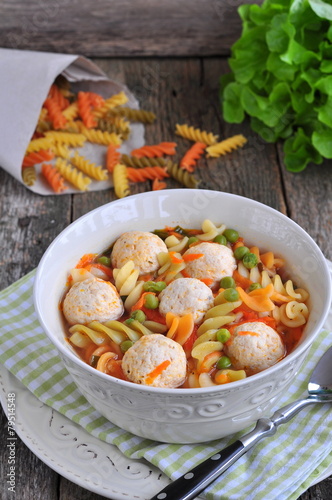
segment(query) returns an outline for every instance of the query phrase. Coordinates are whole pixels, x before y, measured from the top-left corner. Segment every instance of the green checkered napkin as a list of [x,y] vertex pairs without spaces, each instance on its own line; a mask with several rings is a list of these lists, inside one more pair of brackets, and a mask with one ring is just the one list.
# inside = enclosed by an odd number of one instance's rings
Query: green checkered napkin
[[[145,458],[173,479],[178,477],[243,434],[239,433],[228,438],[197,445],[168,445],[144,439],[131,434],[113,425],[93,409],[77,389],[56,351],[44,333],[35,314],[32,297],[32,291],[35,272],[34,271],[0,293],[0,362],[43,402],[77,423],[94,436],[118,447],[129,458]],[[205,495],[208,500],[285,500],[296,499],[328,469],[332,462],[331,449],[332,412],[329,404],[306,407],[290,422],[282,426],[274,437],[267,438],[241,458],[218,480],[205,490]],[[280,407],[296,399],[305,397],[308,378],[319,359],[332,343],[331,335],[324,331],[317,338],[304,365],[288,391],[278,403]]]

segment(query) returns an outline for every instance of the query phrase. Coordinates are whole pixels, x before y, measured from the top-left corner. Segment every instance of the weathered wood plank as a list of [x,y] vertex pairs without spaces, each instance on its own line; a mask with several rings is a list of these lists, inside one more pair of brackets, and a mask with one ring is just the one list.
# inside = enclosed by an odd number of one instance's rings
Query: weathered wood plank
[[240,19],[236,10],[242,0],[227,1],[221,0],[111,0],[86,0],[82,2],[63,0],[52,2],[36,0],[4,0],[0,5],[0,46],[9,48],[37,50],[83,54],[89,56],[171,56],[196,55],[205,56],[227,54],[231,45],[237,38],[240,32]]
[[0,169],[0,218],[1,222],[0,227],[1,256],[0,261],[0,277],[1,289],[9,285],[37,266],[45,250],[53,240],[70,221],[71,213],[71,201],[69,196],[62,197],[56,196],[45,197],[34,194],[13,178],[2,169]]
[[[290,217],[309,233],[319,246],[324,254],[328,259],[332,259],[332,247],[331,245],[332,237],[332,166],[331,161],[326,161],[321,165],[315,165],[311,164],[303,171],[299,173],[292,173],[287,171],[284,167],[282,172],[284,183],[285,193]],[[282,159],[282,147],[280,143],[278,150]]]
[[5,445],[6,441],[5,434],[7,427],[7,420],[2,410],[0,410],[0,427],[2,430],[1,442],[3,443],[0,450],[0,475],[1,479],[0,488],[0,496],[1,500],[11,500],[16,497],[22,500],[41,499],[54,500],[58,500],[57,489],[58,491],[59,476],[34,455],[18,437],[15,448],[15,493],[8,490],[7,475],[10,471],[8,461],[8,450]]

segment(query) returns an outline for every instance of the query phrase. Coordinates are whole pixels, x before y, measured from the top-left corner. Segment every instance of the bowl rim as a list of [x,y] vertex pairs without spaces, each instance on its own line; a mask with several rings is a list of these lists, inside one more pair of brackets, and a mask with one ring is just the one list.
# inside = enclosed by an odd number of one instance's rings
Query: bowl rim
[[[45,251],[37,267],[33,288],[33,296],[34,308],[44,332],[58,351],[88,373],[102,380],[114,383],[125,388],[134,391],[164,395],[180,396],[212,395],[227,392],[233,388],[237,389],[253,383],[281,369],[303,354],[311,345],[319,333],[328,314],[332,298],[332,281],[326,258],[317,244],[309,234],[298,224],[285,214],[263,203],[241,195],[220,191],[201,189],[183,189],[179,188],[162,191],[154,191],[135,194],[127,198],[118,199],[97,207],[72,222],[53,240]],[[75,354],[49,331],[41,310],[38,295],[39,283],[48,255],[59,240],[72,230],[73,226],[89,218],[94,214],[110,206],[114,206],[130,199],[134,200],[142,197],[152,198],[166,195],[171,196],[176,193],[181,194],[182,192],[187,194],[200,192],[212,194],[217,196],[221,195],[227,198],[245,200],[272,213],[292,226],[309,239],[321,261],[328,283],[328,293],[325,299],[325,304],[322,316],[315,326],[316,332],[301,343],[288,355],[271,367],[244,379],[227,384],[196,388],[167,388],[153,387],[135,383],[117,378],[99,371],[87,364]]]

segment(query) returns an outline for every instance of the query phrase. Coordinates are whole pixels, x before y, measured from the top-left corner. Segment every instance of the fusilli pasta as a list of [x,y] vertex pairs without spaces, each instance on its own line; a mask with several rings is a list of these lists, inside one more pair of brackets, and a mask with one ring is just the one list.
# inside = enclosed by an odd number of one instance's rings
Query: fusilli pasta
[[43,163],[41,167],[41,172],[55,193],[59,193],[63,192],[67,188],[64,183],[64,179],[58,171],[51,164],[47,164]]
[[176,128],[175,133],[180,136],[187,139],[191,140],[195,142],[200,142],[205,144],[209,146],[216,143],[218,139],[218,136],[201,130],[198,128],[195,129],[193,126],[189,126],[186,124],[180,125],[176,123]]
[[126,166],[120,163],[117,163],[114,168],[113,171],[113,181],[115,193],[118,198],[122,198],[129,195],[130,193],[130,189],[127,177]]
[[248,140],[242,135],[236,135],[213,145],[209,146],[206,150],[208,157],[218,157],[226,154],[243,146]]
[[95,165],[97,164],[91,162],[84,157],[75,152],[74,156],[70,158],[70,162],[76,167],[84,173],[90,177],[99,181],[108,180],[108,175],[107,171],[100,166]]
[[187,171],[192,173],[196,164],[198,159],[200,159],[203,154],[206,147],[206,144],[201,142],[196,142],[185,154],[181,160],[179,166]]
[[173,178],[186,187],[195,189],[198,188],[200,181],[192,174],[180,168],[177,164],[170,161],[168,162],[167,163],[167,171],[170,175]]
[[64,159],[58,158],[55,165],[57,169],[64,178],[78,189],[81,191],[87,191],[89,186],[92,180],[85,176],[79,171],[75,168],[72,168]]

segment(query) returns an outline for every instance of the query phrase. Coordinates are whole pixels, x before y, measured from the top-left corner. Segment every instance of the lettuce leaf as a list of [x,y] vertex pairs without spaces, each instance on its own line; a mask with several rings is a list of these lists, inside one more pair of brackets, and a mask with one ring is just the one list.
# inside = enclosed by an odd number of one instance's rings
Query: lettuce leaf
[[332,0],[266,0],[260,5],[252,4],[239,6],[238,11],[242,21],[242,36],[234,43],[229,61],[231,73],[221,78],[220,97],[224,119],[231,123],[240,123],[249,115],[252,129],[268,142],[275,142],[284,138],[284,160],[287,169],[294,172],[300,172],[311,162],[319,164],[326,158],[332,158]]

